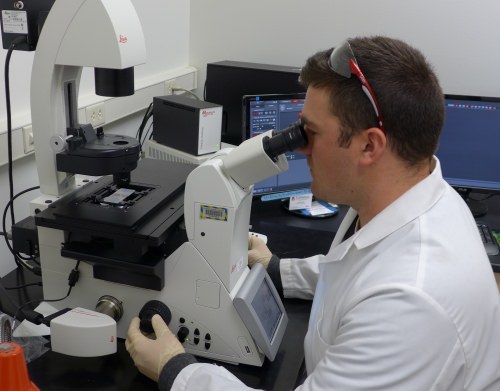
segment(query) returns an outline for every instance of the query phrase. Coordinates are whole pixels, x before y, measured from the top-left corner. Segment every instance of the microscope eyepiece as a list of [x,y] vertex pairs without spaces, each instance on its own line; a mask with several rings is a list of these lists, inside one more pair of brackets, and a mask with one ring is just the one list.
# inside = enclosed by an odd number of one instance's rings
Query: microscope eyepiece
[[273,136],[263,139],[263,147],[265,152],[271,159],[275,160],[280,155],[286,152],[289,152],[306,145],[308,141],[306,134],[301,121],[297,121],[288,127],[280,131],[273,132]]

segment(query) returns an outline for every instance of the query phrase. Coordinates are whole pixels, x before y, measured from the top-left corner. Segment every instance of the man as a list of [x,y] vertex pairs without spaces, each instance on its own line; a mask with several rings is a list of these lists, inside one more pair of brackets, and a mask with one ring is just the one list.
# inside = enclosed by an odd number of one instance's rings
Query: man
[[[351,206],[337,233],[328,254],[304,259],[277,259],[259,239],[251,238],[248,263],[262,262],[286,297],[313,298],[309,327],[304,344],[308,376],[298,390],[500,390],[500,340],[497,336],[500,319],[499,297],[489,262],[472,216],[463,200],[442,178],[439,162],[434,156],[444,116],[443,94],[435,75],[421,53],[401,41],[382,37],[349,39],[334,50],[320,52],[309,58],[301,73],[301,81],[308,88],[302,116],[309,143],[301,151],[306,154],[313,179],[312,191],[319,199]],[[161,389],[187,390],[241,390],[247,388],[221,367],[197,363],[183,349],[158,316],[153,318],[158,340],[149,340],[139,332],[137,319],[132,322],[126,344],[139,370],[159,382]]]

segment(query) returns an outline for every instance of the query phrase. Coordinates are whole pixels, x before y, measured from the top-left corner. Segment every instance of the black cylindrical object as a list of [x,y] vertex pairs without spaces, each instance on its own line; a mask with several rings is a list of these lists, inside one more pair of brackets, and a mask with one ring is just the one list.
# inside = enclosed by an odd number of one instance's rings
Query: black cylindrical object
[[278,132],[273,133],[273,137],[268,137],[263,140],[263,146],[264,150],[269,157],[274,160],[280,155],[286,152],[292,151],[308,144],[307,136],[301,122],[299,121],[284,129]]
[[143,306],[139,314],[140,322],[140,329],[147,334],[154,333],[154,328],[153,330],[151,319],[156,314],[160,315],[164,321],[168,325],[170,322],[172,317],[171,312],[167,305],[160,301],[156,300],[150,300]]
[[95,82],[95,91],[97,95],[103,96],[114,97],[129,96],[134,94],[134,67],[122,69],[94,68]]

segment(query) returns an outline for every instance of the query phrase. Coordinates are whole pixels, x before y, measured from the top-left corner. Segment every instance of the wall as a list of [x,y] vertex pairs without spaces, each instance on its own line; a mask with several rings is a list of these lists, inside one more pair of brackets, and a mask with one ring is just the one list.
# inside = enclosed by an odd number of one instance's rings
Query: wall
[[243,2],[230,0],[191,0],[191,15],[190,64],[199,69],[198,86],[202,86],[205,79],[206,63],[223,60],[235,60],[282,65],[301,66],[307,57],[317,51],[336,45],[349,36],[381,34],[400,38],[421,49],[435,67],[446,93],[492,96],[500,95],[500,25],[498,18],[500,7],[498,0],[483,0],[479,2],[467,0],[427,0],[413,1],[391,0],[275,0],[271,1],[257,0]]
[[[145,30],[149,60],[147,64],[137,68],[137,77],[146,77],[170,69],[191,65],[199,69],[198,84],[202,90],[207,63],[226,59],[284,65],[300,66],[315,51],[336,45],[346,37],[360,35],[385,34],[406,40],[423,51],[434,65],[446,93],[492,96],[500,95],[500,30],[497,18],[500,13],[500,2],[496,0],[468,1],[462,0],[422,0],[418,1],[386,0],[254,0],[250,1],[216,0],[133,0]],[[11,66],[12,105],[15,113],[25,113],[29,108],[29,78],[32,54],[19,52],[13,55]],[[29,157],[15,162],[16,192],[37,182],[33,158]],[[13,268],[14,264],[4,244],[0,239],[0,277]],[[0,205],[5,205],[8,198],[6,167],[0,167]],[[137,115],[112,127],[119,132],[135,132],[139,119]],[[21,200],[16,205],[17,219],[27,215],[27,204]],[[4,110],[0,110],[0,133],[5,130]],[[84,79],[84,90],[89,90],[91,83]],[[1,62],[6,54],[4,50],[0,55]],[[2,94],[0,105],[5,106]],[[0,81],[0,88],[3,92],[3,81]]]
[[[188,48],[189,32],[189,15],[190,5],[188,0],[132,0],[141,21],[145,37],[148,60],[146,64],[135,67],[136,86],[147,83],[151,80],[162,80],[164,76],[189,66]],[[10,69],[10,79],[11,99],[13,118],[13,127],[22,126],[26,124],[30,117],[29,96],[29,86],[33,52],[25,52],[17,51],[12,54]],[[14,175],[15,193],[38,184],[38,180],[34,157],[30,155],[14,162]],[[105,127],[106,131],[134,136],[142,118],[142,113],[138,113]],[[93,92],[93,73],[91,69],[84,69],[80,90],[79,100],[91,100],[96,97]],[[8,250],[3,237],[0,237],[0,276],[4,275],[15,267],[12,255]],[[2,215],[9,198],[7,166],[0,166],[0,211]],[[40,193],[33,192],[19,198],[15,203],[16,220],[20,220],[29,214],[28,202]],[[0,135],[6,131],[6,122],[5,109],[0,109]],[[5,108],[4,79],[0,80],[0,107]],[[0,63],[4,64],[7,50],[0,50]],[[9,218],[6,223],[10,226]],[[5,146],[1,145],[0,150]]]

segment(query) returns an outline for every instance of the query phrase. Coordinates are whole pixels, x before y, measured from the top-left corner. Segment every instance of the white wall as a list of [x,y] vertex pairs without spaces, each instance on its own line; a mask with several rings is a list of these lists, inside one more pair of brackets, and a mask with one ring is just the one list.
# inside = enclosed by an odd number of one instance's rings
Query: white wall
[[[143,80],[155,79],[157,75],[188,66],[189,62],[188,50],[189,46],[189,15],[190,5],[188,0],[132,0],[143,26],[146,42],[147,56],[147,63],[135,68],[136,86]],[[10,83],[13,120],[13,127],[25,125],[25,118],[30,116],[29,98],[29,86],[33,52],[14,51],[12,55],[10,67]],[[15,193],[38,184],[35,162],[34,156],[29,156],[14,162],[14,175]],[[106,131],[134,136],[141,119],[141,115],[137,114],[127,119],[119,121],[105,128]],[[0,276],[4,275],[14,268],[15,264],[12,256],[8,250],[3,237],[0,237]],[[1,166],[0,171],[0,214],[2,214],[9,197],[7,166]],[[16,220],[20,220],[29,214],[28,201],[40,194],[35,192],[21,197],[15,203]],[[91,69],[84,69],[80,90],[80,98],[93,94],[93,73]],[[0,81],[0,133],[6,132],[6,127],[4,80],[3,76]],[[0,63],[4,64],[7,51],[0,49]],[[10,218],[7,224],[10,228]]]
[[[348,36],[384,34],[403,39],[421,49],[434,65],[446,93],[492,96],[500,96],[500,24],[498,20],[500,5],[499,0],[422,0],[418,1],[390,0],[255,0],[249,1],[215,0],[133,0],[145,30],[149,62],[136,70],[138,78],[166,70],[191,65],[199,69],[199,87],[203,86],[207,63],[225,59],[283,65],[301,66],[307,57],[316,51],[334,46]],[[18,52],[13,55],[11,66],[12,105],[15,113],[22,113],[29,109],[29,78],[32,54]],[[16,161],[16,192],[37,183],[33,157]],[[0,276],[12,269],[14,264],[2,240],[0,240]],[[6,168],[0,166],[0,204],[2,210],[8,199]],[[129,134],[135,131],[139,118],[135,116],[114,126],[114,130]],[[15,205],[17,218],[27,216],[27,204],[21,201]],[[5,130],[5,111],[0,109],[0,132]],[[81,89],[88,92],[92,83],[86,78]],[[5,51],[0,51],[0,63],[4,59]],[[5,106],[2,93],[0,105]],[[3,77],[0,88],[3,92]]]
[[399,0],[259,0],[245,1],[223,0],[191,0],[191,13],[190,64],[199,69],[198,87],[202,86],[205,79],[206,63],[223,60],[236,60],[281,65],[301,66],[307,57],[319,50],[334,46],[347,37],[365,35],[384,34],[405,40],[423,51],[435,68],[446,93],[492,96],[500,96],[500,24],[497,19],[500,14],[500,2],[496,0],[421,0],[417,1]]

